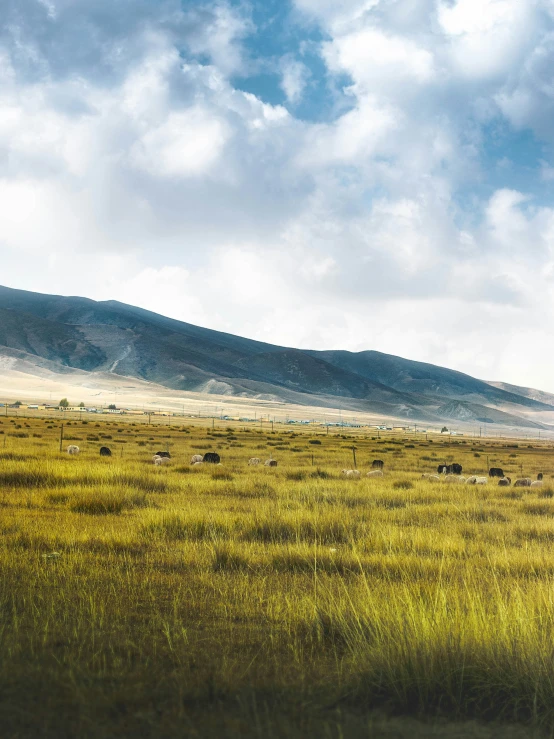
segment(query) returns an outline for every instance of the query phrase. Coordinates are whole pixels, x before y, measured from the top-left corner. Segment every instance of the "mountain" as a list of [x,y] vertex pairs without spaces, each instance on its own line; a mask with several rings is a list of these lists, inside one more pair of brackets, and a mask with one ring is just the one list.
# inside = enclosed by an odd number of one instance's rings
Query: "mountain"
[[0,287],[0,353],[16,361],[58,368],[60,372],[73,368],[92,373],[110,373],[139,379],[183,391],[194,391],[277,400],[293,403],[373,412],[392,417],[439,423],[446,419],[469,423],[481,422],[547,428],[542,414],[542,424],[536,423],[531,414],[539,412],[554,421],[554,407],[546,397],[533,397],[530,390],[488,383],[456,371],[377,352],[312,351],[276,346],[192,325],[115,301],[99,302],[84,298],[47,295]]
[[409,392],[437,398],[461,398],[468,402],[501,405],[508,403],[539,409],[535,402],[545,405],[539,398],[525,396],[509,386],[500,387],[472,377],[461,372],[374,351],[365,351],[357,353],[342,351],[325,351],[321,352],[309,351],[310,354],[363,377],[383,384],[402,392]]
[[541,390],[517,386],[501,382],[488,382],[488,384],[492,386],[510,393],[515,394],[530,399],[535,400],[547,405],[554,406],[554,394],[549,393]]

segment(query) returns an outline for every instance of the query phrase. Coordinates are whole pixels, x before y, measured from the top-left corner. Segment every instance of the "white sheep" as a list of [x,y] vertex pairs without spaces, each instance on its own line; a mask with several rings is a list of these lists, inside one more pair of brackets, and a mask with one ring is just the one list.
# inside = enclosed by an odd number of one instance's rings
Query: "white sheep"
[[69,445],[67,449],[67,453],[70,455],[77,455],[80,453],[80,449],[78,446],[74,445]]
[[361,475],[359,471],[357,470],[347,470],[346,473],[346,477],[350,478],[359,479]]

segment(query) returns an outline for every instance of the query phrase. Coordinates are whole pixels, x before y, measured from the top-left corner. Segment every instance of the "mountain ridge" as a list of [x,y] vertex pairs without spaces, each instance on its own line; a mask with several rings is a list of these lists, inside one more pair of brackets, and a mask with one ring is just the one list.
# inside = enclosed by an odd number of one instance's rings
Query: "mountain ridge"
[[302,403],[304,394],[311,404],[316,397],[326,407],[334,398],[337,405],[345,401],[361,410],[375,408],[381,413],[428,421],[489,419],[494,424],[537,426],[529,416],[532,412],[554,413],[554,395],[552,404],[529,394],[536,391],[500,383],[488,383],[457,371],[370,350],[355,353],[341,350],[305,350],[279,346],[197,326],[116,301],[95,301],[88,298],[34,293],[0,286],[0,349],[24,352],[31,361],[47,360],[62,367],[134,377],[185,392],[218,388],[243,397],[271,396],[296,398],[295,402]]

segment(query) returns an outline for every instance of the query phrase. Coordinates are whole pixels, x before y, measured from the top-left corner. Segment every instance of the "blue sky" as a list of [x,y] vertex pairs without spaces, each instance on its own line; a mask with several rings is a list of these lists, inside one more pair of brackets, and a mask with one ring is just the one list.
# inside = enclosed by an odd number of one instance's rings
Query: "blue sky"
[[316,348],[375,349],[456,368],[481,377],[554,389],[549,369],[552,348],[554,257],[554,6],[551,0],[273,0],[233,0],[0,0],[0,282],[25,289],[127,301],[194,323],[281,344]]

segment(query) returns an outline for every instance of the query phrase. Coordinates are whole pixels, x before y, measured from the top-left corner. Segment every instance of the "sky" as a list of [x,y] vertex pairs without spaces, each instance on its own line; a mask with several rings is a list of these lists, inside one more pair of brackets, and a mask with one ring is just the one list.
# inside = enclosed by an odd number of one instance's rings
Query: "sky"
[[320,349],[377,350],[461,370],[475,376],[554,391],[554,291],[554,0],[131,0],[0,0],[0,284],[33,291],[119,300],[199,325],[287,346]]

